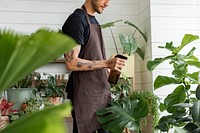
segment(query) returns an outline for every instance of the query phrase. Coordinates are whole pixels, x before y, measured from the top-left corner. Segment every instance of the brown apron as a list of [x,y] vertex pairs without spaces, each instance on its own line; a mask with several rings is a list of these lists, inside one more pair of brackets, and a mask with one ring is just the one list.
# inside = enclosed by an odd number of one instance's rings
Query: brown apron
[[[108,75],[106,69],[96,69],[98,70],[88,71],[74,71],[70,77],[73,82],[73,105],[75,113],[76,120],[78,131],[78,133],[91,133],[96,130],[100,128],[100,125],[96,117],[96,111],[98,110],[106,107],[108,103],[111,99],[110,86],[108,82],[107,83]],[[89,17],[85,8],[84,6],[83,9],[86,14],[87,19],[88,23],[90,26],[90,36],[88,41],[87,44],[82,47],[80,52],[79,57],[80,58],[88,60],[102,60],[106,59],[105,54],[105,47],[104,47],[102,35],[100,26],[96,24],[91,24]]]

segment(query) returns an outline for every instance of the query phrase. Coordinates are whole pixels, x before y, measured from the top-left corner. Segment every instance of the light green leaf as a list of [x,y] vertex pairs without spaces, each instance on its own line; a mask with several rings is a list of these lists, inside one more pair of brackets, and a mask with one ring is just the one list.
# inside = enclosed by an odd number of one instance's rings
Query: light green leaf
[[0,91],[2,91],[9,87],[25,76],[32,72],[37,68],[55,59],[55,58],[60,56],[71,49],[75,46],[75,41],[63,34],[54,32],[46,29],[41,29],[29,36],[16,33],[12,31],[4,30],[0,30],[0,70],[1,74],[0,75]]
[[146,43],[147,43],[147,39],[143,32],[135,25],[132,23],[128,21],[125,21],[124,23],[129,25],[135,28],[136,28],[136,29],[142,36]]
[[187,61],[188,64],[192,66],[194,66],[198,68],[200,68],[200,62],[198,61]]
[[177,82],[176,79],[170,77],[164,76],[159,76],[161,75],[157,76],[157,77],[154,82],[154,89],[157,89],[163,86],[176,83]]
[[122,21],[123,20],[118,20],[110,22],[109,22],[101,25],[101,29],[103,29],[109,27],[114,26],[115,23]]
[[71,105],[68,103],[66,103],[59,106],[57,106],[46,108],[46,109],[39,112],[28,115],[23,118],[12,123],[6,128],[2,131],[0,133],[66,133],[66,126],[64,122],[64,117],[69,116],[71,109]]
[[179,46],[175,49],[174,48],[173,54],[177,54],[180,50],[188,44],[191,43],[191,42],[196,40],[200,38],[196,35],[189,34],[185,34],[185,36],[183,37],[181,45]]

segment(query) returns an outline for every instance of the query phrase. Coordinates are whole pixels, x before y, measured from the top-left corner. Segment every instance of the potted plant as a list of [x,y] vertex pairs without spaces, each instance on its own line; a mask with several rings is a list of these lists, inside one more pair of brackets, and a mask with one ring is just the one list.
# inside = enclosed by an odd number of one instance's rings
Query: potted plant
[[[13,31],[9,30],[0,30],[0,65],[1,63],[0,72],[0,91],[2,92],[25,76],[32,72],[39,67],[40,67],[51,61],[62,54],[70,50],[74,47],[76,43],[71,39],[65,35],[60,34],[48,29],[41,29],[28,36],[21,33],[17,33]],[[26,116],[21,119],[20,120],[8,125],[5,129],[0,132],[3,133],[14,133],[12,132],[19,133],[25,132],[34,133],[47,133],[52,132],[61,133],[66,132],[64,122],[63,124],[63,119],[66,115],[70,114],[71,108],[70,104],[65,103],[59,106],[50,107],[42,111],[37,112]],[[40,126],[44,124],[46,126]]]
[[37,86],[34,85],[34,80],[40,79],[39,78],[39,73],[34,72],[32,73],[31,73],[24,77],[15,84],[11,88],[7,90],[7,96],[9,101],[14,102],[14,104],[13,109],[16,110],[20,110],[22,104],[25,99],[32,97],[34,97],[33,89]]
[[[123,51],[121,54],[123,54],[128,57],[128,61],[127,59],[125,66],[122,71],[123,72],[124,72],[126,76],[131,77],[133,77],[134,73],[134,69],[133,64],[134,66],[134,61],[135,59],[133,54],[136,53],[144,60],[144,54],[139,46],[139,41],[135,36],[137,32],[141,35],[145,42],[146,43],[147,43],[147,39],[143,32],[134,24],[128,21],[126,21],[123,23],[129,26],[134,29],[132,34],[128,35],[125,35],[127,34],[121,32],[121,33],[117,34],[119,35],[120,43],[122,45]],[[101,29],[108,28],[110,29],[112,38],[115,46],[116,52],[117,53],[112,56],[113,58],[116,54],[120,54],[119,53],[115,39],[113,32],[111,27],[115,25],[114,24],[119,22],[123,20],[117,20],[115,21],[106,23],[101,25]]]
[[42,94],[43,94],[43,96],[47,97],[49,100],[50,101],[55,105],[61,104],[62,103],[62,99],[64,95],[64,90],[66,86],[66,83],[64,82],[61,83],[63,84],[58,84],[58,82],[57,75],[53,76],[53,75],[47,73],[43,73],[43,75],[47,78],[43,80],[42,79],[40,85],[39,85],[40,87],[38,88],[38,92]]
[[152,115],[153,117],[153,124],[152,129],[157,124],[158,118],[157,96],[150,92],[141,92],[137,91],[131,92],[131,84],[130,79],[123,75],[123,78],[119,80],[117,84],[112,86],[111,93],[112,91],[112,100],[107,108],[102,109],[98,111],[97,112],[98,119],[101,124],[102,124],[104,129],[109,131],[113,133],[121,133],[123,132],[128,133],[129,131],[142,132],[142,127],[145,125],[147,116]]
[[[148,71],[152,71],[160,64],[169,59],[169,64],[172,65],[172,76],[164,76],[160,75],[155,79],[154,84],[154,89],[158,89],[164,86],[174,84],[175,86],[173,93],[168,94],[163,103],[160,103],[160,110],[161,112],[165,111],[169,113],[161,117],[157,126],[158,129],[163,132],[168,132],[172,128],[176,129],[178,133],[179,132],[189,132],[196,133],[200,131],[200,99],[199,94],[200,86],[196,87],[196,92],[194,85],[199,83],[198,78],[200,65],[200,61],[194,54],[195,47],[193,47],[184,55],[181,50],[191,43],[199,38],[198,36],[189,34],[185,34],[180,45],[176,47],[173,44],[173,42],[168,43],[164,46],[160,46],[159,48],[166,49],[172,53],[162,58],[156,58],[152,61],[148,61],[147,65]],[[199,70],[190,73],[189,71],[191,66],[196,68]]]

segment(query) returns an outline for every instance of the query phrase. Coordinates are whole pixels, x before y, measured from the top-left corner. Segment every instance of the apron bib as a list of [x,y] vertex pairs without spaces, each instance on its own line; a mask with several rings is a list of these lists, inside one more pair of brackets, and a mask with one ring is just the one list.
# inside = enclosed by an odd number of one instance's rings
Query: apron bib
[[[98,70],[88,71],[75,71],[70,75],[70,79],[68,80],[71,82],[72,86],[67,90],[71,89],[71,93],[69,93],[68,98],[72,99],[73,106],[75,113],[76,120],[78,131],[78,133],[91,133],[96,130],[100,128],[100,124],[97,120],[96,113],[97,110],[107,107],[108,102],[111,100],[110,85],[107,81],[108,77],[107,70],[105,69],[96,69]],[[86,15],[88,23],[90,26],[90,36],[88,41],[87,44],[82,47],[80,52],[79,57],[80,58],[88,60],[102,60],[106,59],[105,54],[105,47],[104,47],[102,35],[100,26],[96,24],[91,24],[89,17],[86,10],[84,6],[83,5],[83,9]]]

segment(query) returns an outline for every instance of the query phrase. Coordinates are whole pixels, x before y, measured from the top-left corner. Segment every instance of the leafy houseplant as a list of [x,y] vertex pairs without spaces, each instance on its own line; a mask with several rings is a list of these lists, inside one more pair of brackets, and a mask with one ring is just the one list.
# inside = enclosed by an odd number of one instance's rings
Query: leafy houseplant
[[[164,86],[172,84],[177,85],[173,92],[168,95],[164,100],[164,103],[160,103],[160,111],[167,111],[169,114],[160,118],[159,122],[157,126],[158,129],[164,132],[168,132],[170,128],[175,127],[182,127],[188,132],[196,133],[200,131],[200,102],[199,91],[200,87],[199,85],[194,93],[193,89],[192,84],[199,84],[198,79],[199,72],[197,71],[189,74],[189,67],[191,66],[195,67],[199,69],[200,68],[200,64],[199,60],[194,54],[195,47],[191,48],[185,55],[181,54],[181,50],[186,46],[200,37],[190,34],[186,34],[183,38],[181,43],[179,46],[175,47],[172,42],[166,44],[164,47],[162,46],[159,48],[163,48],[171,52],[171,54],[162,58],[157,58],[147,63],[147,67],[149,71],[153,71],[157,66],[167,60],[169,60],[170,66],[171,64],[173,68],[172,73],[172,77],[159,75],[154,82],[154,90]],[[196,97],[192,96],[196,93]],[[183,129],[180,131],[183,132]]]
[[24,100],[26,99],[34,96],[33,91],[34,87],[35,87],[33,83],[34,83],[34,81],[35,77],[39,78],[39,74],[35,72],[33,73],[31,73],[24,77],[15,84],[14,85],[13,87],[7,90],[7,94],[8,98],[9,101],[14,102],[14,104],[13,109],[16,110],[20,110],[20,108]]
[[[137,30],[142,36],[142,37],[145,41],[147,44],[147,39],[143,32],[134,24],[128,21],[125,21],[124,24],[126,24],[130,26],[135,29],[131,35],[125,35],[124,33],[120,33],[118,34],[120,39],[120,42],[123,48],[123,53],[121,54],[127,54],[129,56],[134,53],[137,53],[143,60],[144,58],[144,54],[139,46],[138,42],[135,36],[134,36]],[[117,54],[119,54],[115,39],[111,27],[114,26],[115,23],[122,21],[123,20],[117,20],[115,21],[106,23],[101,25],[101,27],[102,29],[107,28],[109,27],[111,32],[112,37],[115,45],[115,47]]]
[[157,124],[158,116],[157,107],[158,109],[157,102],[157,97],[151,93],[149,92],[140,92],[136,91],[132,92],[130,91],[131,85],[129,80],[127,77],[123,77],[123,79],[120,79],[116,85],[112,87],[112,89],[113,101],[111,101],[110,106],[101,110],[97,111],[97,114],[99,122],[103,125],[103,128],[113,133],[122,133],[125,128],[126,130],[126,128],[132,131],[141,132],[142,126],[145,125],[146,117],[146,116],[150,115],[154,116],[153,120],[154,122],[153,126]]
[[60,85],[57,84],[57,80],[56,77],[52,76],[52,75],[47,73],[43,73],[44,76],[47,76],[47,80],[42,80],[42,82],[39,89],[39,92],[43,92],[46,98],[47,97],[52,103],[56,104],[60,104],[61,102],[61,97],[65,96],[64,95],[63,89],[66,87],[66,83],[64,83],[64,82]]
[[[51,61],[57,57],[70,50],[75,46],[75,42],[71,39],[65,35],[63,35],[47,29],[40,29],[34,33],[29,36],[22,34],[9,30],[0,30],[0,74],[0,91],[3,91],[27,75],[32,72],[37,68]],[[68,104],[64,104],[59,106],[51,107],[42,111],[37,112],[22,118],[22,119],[11,124],[9,126],[0,132],[3,133],[14,133],[12,132],[19,133],[25,132],[34,133],[47,133],[51,132],[62,133],[66,132],[64,124],[62,121],[65,116],[69,114],[71,110],[71,106]],[[44,124],[46,126],[40,126]]]

